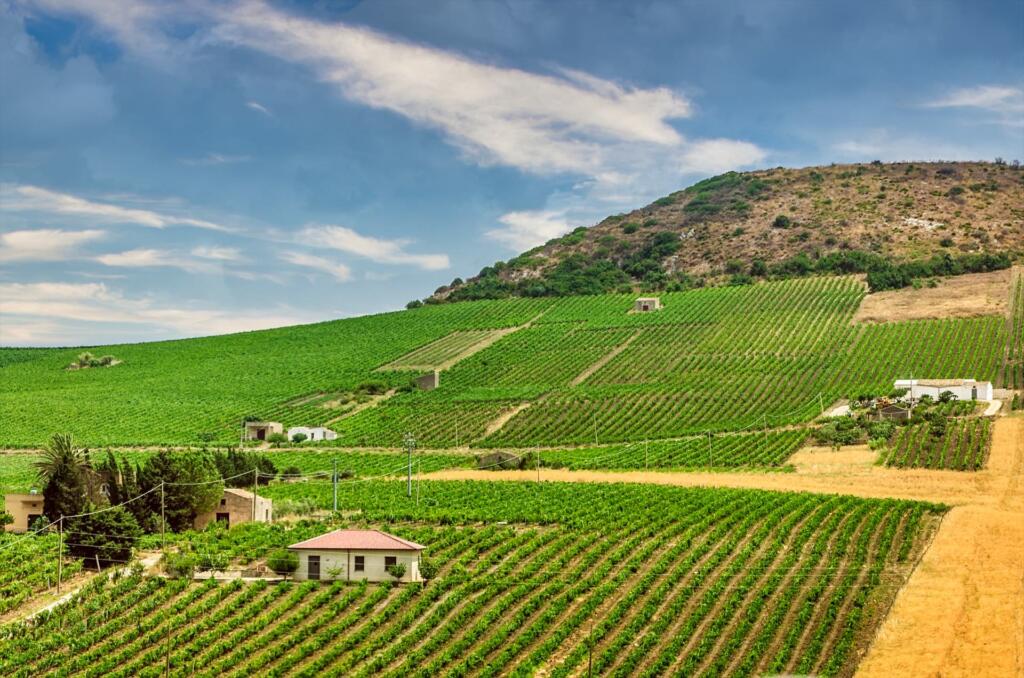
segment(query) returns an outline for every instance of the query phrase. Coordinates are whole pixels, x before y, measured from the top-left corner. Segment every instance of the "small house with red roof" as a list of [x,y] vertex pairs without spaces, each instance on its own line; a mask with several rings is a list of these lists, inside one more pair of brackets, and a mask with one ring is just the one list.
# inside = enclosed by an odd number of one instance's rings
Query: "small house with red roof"
[[360,530],[340,529],[292,545],[287,548],[297,553],[299,562],[294,575],[296,580],[333,580],[337,579],[350,581],[391,582],[397,579],[388,569],[395,570],[392,566],[403,566],[404,572],[398,581],[409,582],[421,581],[419,565],[424,546],[378,530]]

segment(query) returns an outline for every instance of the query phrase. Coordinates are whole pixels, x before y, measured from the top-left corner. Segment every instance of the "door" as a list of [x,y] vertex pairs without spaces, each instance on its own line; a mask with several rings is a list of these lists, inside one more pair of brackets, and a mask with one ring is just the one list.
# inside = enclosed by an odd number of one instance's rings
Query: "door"
[[230,514],[225,512],[217,512],[215,518],[216,522],[223,522],[226,527],[230,527]]
[[977,400],[978,396],[977,387],[975,386],[976,387],[972,387],[971,395],[971,399],[973,400]]
[[320,555],[309,555],[307,559],[307,578],[311,580],[320,580]]
[[259,440],[265,440],[266,436],[266,429],[264,428],[258,428],[256,431],[256,439]]

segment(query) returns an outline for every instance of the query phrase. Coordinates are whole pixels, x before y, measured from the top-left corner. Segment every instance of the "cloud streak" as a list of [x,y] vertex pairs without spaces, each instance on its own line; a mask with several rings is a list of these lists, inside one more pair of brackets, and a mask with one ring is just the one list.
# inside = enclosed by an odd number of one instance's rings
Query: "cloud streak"
[[293,265],[314,270],[328,274],[340,282],[349,282],[352,278],[352,272],[350,268],[342,263],[329,260],[317,255],[312,255],[294,251],[284,251],[279,254],[280,259]]
[[415,266],[424,270],[443,270],[450,267],[449,257],[445,254],[418,254],[406,252],[404,248],[409,244],[408,240],[388,240],[362,235],[350,228],[334,225],[318,225],[305,228],[300,232],[298,240],[305,244],[330,248],[359,256],[378,263]]
[[240,312],[234,309],[222,310],[191,306],[163,306],[150,299],[128,297],[102,283],[78,283],[43,282],[0,284],[0,344],[66,345],[83,343],[79,335],[71,342],[63,326],[69,322],[88,322],[99,334],[104,326],[132,325],[168,330],[180,336],[197,336],[269,328],[294,324],[308,320],[289,311],[262,310],[258,313]]
[[102,202],[35,186],[14,184],[0,187],[0,210],[4,211],[38,213],[48,215],[86,218],[93,223],[120,224],[133,224],[160,229],[172,226],[187,226],[223,232],[234,232],[232,228],[210,221],[120,205],[110,202]]
[[81,256],[81,247],[86,244],[103,238],[106,234],[104,230],[94,229],[71,231],[56,229],[15,230],[0,235],[0,261],[6,262],[25,261],[63,261]]

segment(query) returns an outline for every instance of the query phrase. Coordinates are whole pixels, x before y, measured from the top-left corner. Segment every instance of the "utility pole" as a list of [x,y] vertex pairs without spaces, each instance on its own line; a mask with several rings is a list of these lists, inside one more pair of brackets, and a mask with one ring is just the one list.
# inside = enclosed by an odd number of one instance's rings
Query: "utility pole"
[[60,595],[62,574],[62,559],[63,537],[63,515],[60,515],[58,522],[58,547],[57,551],[58,561],[57,594]]
[[537,477],[537,481],[540,482],[540,474],[541,464],[540,449],[538,445],[536,448],[536,457]]
[[165,483],[163,480],[160,485],[161,493],[161,547],[164,551],[166,549],[165,536],[165,528],[166,524],[165,515]]
[[256,522],[256,512],[258,481],[259,472],[258,467],[254,467],[254,473],[253,488],[252,492],[253,496],[252,501],[252,514],[251,518],[252,522]]
[[407,451],[408,458],[407,475],[407,497],[411,499],[412,493],[412,451],[415,444],[415,439],[411,433],[406,433],[403,438]]
[[594,433],[594,438],[595,446],[599,444],[598,441],[598,437],[596,419],[596,408],[592,405],[592,417]]
[[332,476],[333,494],[333,511],[337,514],[338,508],[338,481],[337,458],[335,457],[333,461],[333,472]]
[[765,413],[763,416],[764,426],[763,449],[763,453],[765,454],[767,453],[768,437],[767,416]]
[[713,464],[712,441],[712,435],[709,430],[707,434],[708,436],[708,444],[709,462],[709,466],[713,468]]
[[822,414],[824,414],[825,409],[823,405],[822,396],[823,395],[819,392],[818,396],[820,412]]
[[421,475],[421,464],[422,452],[417,451],[417,469],[416,492],[416,506],[419,506],[420,493]]
[[459,425],[458,418],[456,418],[455,423],[455,436],[456,448],[460,447],[459,442]]
[[645,457],[645,471],[649,469],[649,445],[647,440],[644,441]]

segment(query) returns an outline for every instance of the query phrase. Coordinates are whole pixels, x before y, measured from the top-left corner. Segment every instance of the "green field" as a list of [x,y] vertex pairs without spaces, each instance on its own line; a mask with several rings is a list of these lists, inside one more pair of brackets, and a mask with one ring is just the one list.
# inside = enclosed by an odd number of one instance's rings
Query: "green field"
[[[403,482],[346,482],[340,498],[356,525],[376,525],[425,544],[440,573],[424,587],[337,582],[295,583],[188,581],[130,577],[107,583],[101,577],[61,611],[30,625],[8,625],[0,636],[0,673],[7,675],[337,676],[532,675],[538,668],[560,677],[593,671],[599,675],[848,674],[912,564],[942,511],[921,503],[750,491],[548,483],[423,482],[420,501],[407,500]],[[323,523],[305,522],[290,526],[253,524],[174,537],[183,547],[241,565],[262,558],[268,550],[328,529]],[[328,487],[276,486],[272,496],[315,496],[326,507]]]
[[991,444],[991,420],[984,418],[965,418],[961,419],[951,419],[943,431],[937,432],[927,423],[903,427],[897,433],[889,448],[882,453],[881,460],[886,466],[963,470],[978,470],[983,466]]
[[[98,348],[125,362],[115,367],[65,371],[78,350],[1,350],[0,447],[39,446],[55,431],[72,431],[82,444],[93,446],[195,444],[200,433],[213,433],[222,444],[237,440],[243,417],[257,417],[295,425],[329,425],[340,433],[337,445],[352,447],[399,447],[404,433],[414,433],[420,447],[533,447],[637,442],[712,432],[755,430],[808,422],[836,398],[864,392],[888,393],[896,377],[1015,379],[1023,326],[999,316],[862,325],[851,320],[866,290],[855,278],[833,276],[661,294],[665,309],[656,313],[630,314],[633,295],[500,300],[428,306],[413,310],[268,331],[179,341]],[[443,371],[440,388],[429,392],[400,392],[356,413],[336,405],[337,398],[372,380],[401,388],[420,372],[379,367],[450,360],[496,329],[519,328]],[[529,404],[501,427],[491,427],[498,418]]]

